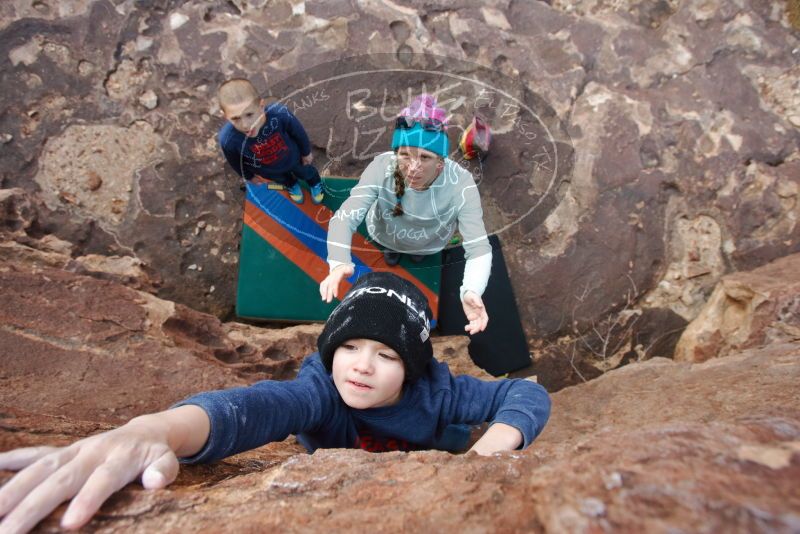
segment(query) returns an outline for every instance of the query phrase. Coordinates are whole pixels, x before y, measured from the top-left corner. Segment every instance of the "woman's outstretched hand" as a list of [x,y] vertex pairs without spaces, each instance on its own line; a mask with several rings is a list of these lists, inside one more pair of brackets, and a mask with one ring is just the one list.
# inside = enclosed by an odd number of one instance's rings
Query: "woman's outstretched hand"
[[[61,528],[76,529],[87,523],[109,497],[140,476],[144,487],[148,489],[164,488],[175,480],[179,470],[176,452],[200,450],[208,434],[208,418],[197,406],[183,406],[177,409],[137,418],[122,427],[83,439],[65,447],[37,447],[17,449],[0,454],[0,470],[20,471],[0,489],[0,532],[6,534],[27,532],[66,500],[72,500],[61,520]],[[191,423],[198,426],[185,432]],[[175,424],[175,416],[184,418]]]
[[465,327],[465,331],[472,335],[482,331],[487,327],[488,321],[488,315],[481,297],[476,293],[472,291],[466,291],[463,296],[462,302],[464,313],[469,323]]
[[324,280],[320,283],[320,295],[322,300],[328,303],[332,301],[333,298],[338,297],[338,291],[342,279],[350,277],[354,274],[354,266],[351,264],[342,264],[334,268]]

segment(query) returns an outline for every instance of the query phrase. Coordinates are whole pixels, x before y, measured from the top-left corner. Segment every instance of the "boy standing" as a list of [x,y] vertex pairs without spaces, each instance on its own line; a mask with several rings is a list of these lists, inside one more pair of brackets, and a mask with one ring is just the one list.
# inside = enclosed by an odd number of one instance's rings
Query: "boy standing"
[[263,381],[248,387],[204,393],[191,397],[167,411],[138,417],[120,428],[85,439],[59,450],[23,449],[0,454],[0,469],[25,469],[0,490],[0,530],[5,527],[14,532],[30,529],[63,501],[73,499],[62,520],[62,527],[75,528],[86,523],[109,495],[140,475],[146,488],[163,488],[177,477],[179,456],[184,463],[211,462],[294,434],[310,452],[319,448],[360,448],[377,451],[430,449],[448,425],[493,423],[471,449],[480,454],[527,447],[540,434],[549,416],[550,400],[542,386],[526,380],[483,381],[469,376],[452,376],[447,365],[434,360],[430,338],[430,310],[423,295],[413,284],[390,273],[369,273],[358,280],[330,316],[318,341],[319,352],[307,357],[294,381]]
[[228,122],[219,132],[219,142],[227,161],[236,172],[245,179],[260,183],[270,180],[285,186],[292,200],[298,203],[303,203],[303,192],[297,180],[308,183],[313,203],[318,204],[324,199],[323,187],[320,177],[312,162],[311,146],[307,133],[298,119],[283,104],[275,103],[265,107],[264,99],[260,98],[254,86],[247,79],[235,78],[223,83],[219,90],[219,101],[224,115]]

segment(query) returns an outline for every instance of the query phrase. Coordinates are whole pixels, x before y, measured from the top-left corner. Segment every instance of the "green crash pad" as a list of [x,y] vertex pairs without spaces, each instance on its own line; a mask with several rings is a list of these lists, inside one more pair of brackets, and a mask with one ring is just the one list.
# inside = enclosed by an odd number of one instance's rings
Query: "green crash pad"
[[[246,319],[298,322],[325,321],[339,300],[326,304],[319,297],[319,285],[328,273],[326,238],[328,223],[334,213],[348,197],[350,190],[359,180],[350,178],[323,177],[326,194],[323,204],[313,205],[308,194],[302,205],[294,203],[283,188],[274,184],[248,184],[244,206],[242,238],[240,247],[236,310],[238,316]],[[415,283],[428,298],[435,320],[438,316],[438,295],[440,286],[441,254],[430,255],[420,264],[412,264],[406,256],[396,267],[389,267],[383,260],[380,247],[369,239],[363,222],[352,242],[353,260],[356,266],[355,273],[338,289],[341,296],[360,275],[376,270],[393,272]]]

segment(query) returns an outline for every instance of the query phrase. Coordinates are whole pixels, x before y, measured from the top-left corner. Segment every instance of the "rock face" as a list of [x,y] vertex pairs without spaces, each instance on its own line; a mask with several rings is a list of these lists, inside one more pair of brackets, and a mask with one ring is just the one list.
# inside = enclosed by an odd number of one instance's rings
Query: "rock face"
[[[374,454],[335,450],[306,455],[294,440],[271,444],[212,465],[185,467],[169,490],[146,492],[134,483],[110,499],[85,531],[180,532],[212,529],[314,531],[342,530],[364,521],[385,532],[411,529],[548,532],[609,530],[654,531],[794,532],[800,525],[800,499],[795,482],[800,474],[800,397],[795,393],[800,374],[800,341],[790,336],[750,335],[754,348],[729,347],[720,353],[728,356],[697,364],[656,357],[609,371],[589,382],[554,393],[552,419],[540,438],[528,451],[500,454],[487,458],[431,452]],[[0,263],[0,316],[0,450],[42,444],[62,445],[110,427],[138,414],[161,409],[197,390],[243,385],[260,379],[291,377],[301,356],[313,350],[319,324],[273,330],[226,322],[122,284],[145,287],[153,282],[124,259],[80,259],[83,271],[77,272],[69,243],[27,234],[38,225],[35,209],[21,190],[0,192],[5,255]],[[737,278],[761,296],[779,277],[789,288],[794,255]],[[774,291],[760,306],[745,307],[741,325],[763,325],[763,332],[779,331],[764,310],[784,309],[792,294]],[[481,373],[467,362],[465,337],[437,338],[434,350],[458,372]],[[702,314],[696,322],[722,330],[726,314]],[[62,508],[41,524],[39,531],[56,531]],[[793,315],[780,315],[790,326]],[[1,483],[12,473],[0,473]]]
[[751,272],[735,273],[724,277],[697,318],[683,334],[676,348],[675,359],[696,362],[727,355],[749,348],[772,343],[800,340],[800,254],[795,254],[775,261]]
[[[88,1],[11,3],[0,8],[0,40],[4,45],[0,99],[7,111],[0,120],[0,187],[26,189],[42,212],[34,237],[48,234],[74,245],[69,256],[129,256],[148,270],[159,296],[224,318],[232,315],[242,199],[239,182],[221,159],[214,135],[222,123],[214,97],[216,87],[226,76],[247,75],[269,96],[280,97],[281,80],[302,76],[313,66],[352,56],[372,57],[380,69],[407,70],[405,85],[417,92],[421,78],[411,73],[425,53],[436,55],[434,70],[467,78],[473,75],[499,87],[511,79],[511,95],[537,114],[533,130],[520,122],[521,112],[492,111],[494,138],[491,154],[479,171],[487,225],[501,236],[525,329],[530,337],[561,348],[573,341],[582,375],[601,373],[639,343],[624,329],[621,354],[597,354],[629,314],[670,313],[690,322],[697,314],[718,280],[731,271],[750,269],[799,250],[800,124],[798,41],[782,3],[747,0],[515,2],[384,3],[192,1],[178,4]],[[357,176],[374,153],[387,147],[388,134],[359,122],[375,102],[346,110],[325,104],[320,91],[292,104],[310,132],[318,165],[327,172]],[[466,104],[449,99],[455,129],[463,128],[479,98],[470,92]],[[354,85],[353,101],[371,89],[379,100],[379,87]],[[401,99],[396,94],[381,115],[386,123]],[[671,337],[675,320],[652,338]],[[575,382],[581,378],[562,369],[557,374]]]
[[242,335],[250,327],[234,323],[222,324],[215,318],[108,281],[47,268],[31,273],[7,262],[0,269],[0,287],[4,296],[0,305],[0,317],[4,326],[0,332],[0,357],[4,361],[0,378],[0,403],[20,407],[36,407],[37,413],[78,416],[89,420],[122,422],[137,414],[160,410],[197,391],[242,385],[260,379],[293,377],[302,356],[313,351],[320,325],[299,326],[287,331]]
[[[185,466],[177,482],[168,490],[148,492],[132,484],[106,504],[86,532],[180,532],[211,529],[331,532],[364,523],[381,532],[412,530],[534,532],[647,531],[794,532],[800,524],[800,495],[795,482],[800,474],[800,403],[795,389],[800,376],[800,346],[797,342],[752,350],[701,364],[677,363],[660,358],[614,370],[588,384],[568,388],[554,395],[553,415],[548,427],[531,449],[521,453],[504,453],[488,458],[432,452],[370,454],[359,451],[328,450],[305,456],[293,441],[267,446],[210,466]],[[101,429],[105,425],[27,414],[13,408],[2,408],[0,449],[44,443],[65,443]],[[41,531],[56,530],[59,511],[43,523]]]
[[[451,109],[456,130],[477,110],[489,113],[495,137],[484,165],[466,162],[479,178],[487,226],[500,235],[540,382],[555,392],[551,422],[530,450],[485,458],[432,452],[370,454],[358,451],[321,451],[309,457],[291,438],[208,466],[185,467],[171,489],[147,493],[134,483],[110,500],[86,531],[176,532],[217,530],[327,532],[365,524],[378,531],[625,532],[629,531],[800,532],[800,346],[797,272],[800,247],[800,110],[797,30],[789,25],[783,3],[752,0],[479,2],[338,2],[258,1],[120,2],[105,0],[44,1],[0,4],[0,103],[0,419],[0,448],[70,442],[146,412],[162,409],[192,392],[293,376],[301,357],[314,350],[319,324],[277,329],[227,322],[234,298],[242,190],[220,156],[214,135],[222,123],[213,93],[227,76],[248,76],[268,97],[286,97],[310,132],[316,161],[325,172],[356,176],[389,139],[386,127],[409,90],[419,93],[431,71],[443,73],[435,89]],[[350,56],[374,69],[369,84],[289,98],[321,65],[347,76]],[[459,371],[480,374],[466,362],[464,337],[436,340],[436,351]],[[475,90],[475,77],[521,105],[504,109]],[[378,91],[399,74],[404,84],[392,93]],[[58,510],[39,530],[57,531]],[[473,83],[447,89],[455,75]]]

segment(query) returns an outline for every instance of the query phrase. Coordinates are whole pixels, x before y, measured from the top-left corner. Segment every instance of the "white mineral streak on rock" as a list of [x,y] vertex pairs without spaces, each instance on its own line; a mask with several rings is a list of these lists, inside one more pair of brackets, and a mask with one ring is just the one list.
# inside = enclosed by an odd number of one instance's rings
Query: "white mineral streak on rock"
[[146,37],[141,35],[136,38],[136,49],[138,52],[142,52],[150,48],[154,42],[152,38]]
[[183,57],[183,52],[173,32],[165,32],[162,36],[160,46],[157,55],[157,60],[162,64],[168,64],[179,65],[181,60]]
[[80,264],[89,271],[110,274],[131,279],[138,280],[143,283],[147,282],[149,278],[143,269],[143,263],[140,259],[129,256],[106,256],[91,254],[75,258],[75,262]]
[[169,20],[170,28],[173,30],[177,29],[184,25],[190,18],[184,14],[176,12],[170,15]]
[[759,97],[759,108],[782,117],[794,127],[800,128],[800,65],[795,65],[790,68],[756,65],[748,65],[741,69],[753,85]]
[[42,50],[42,38],[38,35],[23,45],[13,48],[8,52],[8,56],[13,66],[16,67],[21,63],[26,66],[31,65],[37,61]]
[[655,289],[648,293],[643,300],[646,307],[659,307],[668,308],[690,321],[698,315],[705,302],[705,292],[716,283],[725,271],[722,249],[721,229],[717,221],[707,216],[699,216],[692,219],[679,215],[673,222],[669,234],[669,254],[670,262],[664,276]]
[[151,90],[146,90],[139,98],[139,103],[146,108],[150,110],[155,109],[158,104],[158,98],[156,94]]
[[487,24],[502,30],[511,30],[512,28],[503,12],[497,9],[488,7],[482,7],[481,10],[483,17]]
[[757,445],[741,445],[737,451],[739,459],[747,461],[755,462],[773,469],[782,469],[790,465],[793,452],[789,447],[781,447]]
[[722,143],[723,139],[735,150],[740,150],[743,141],[742,136],[733,133],[733,128],[737,122],[735,117],[728,109],[720,112],[715,112],[709,115],[704,115],[700,121],[705,133],[699,137],[697,144],[697,152],[695,156],[697,160],[714,157],[720,154],[723,148]]
[[647,104],[635,101],[612,92],[609,88],[591,81],[573,108],[571,122],[581,127],[581,136],[573,140],[576,155],[575,168],[570,186],[560,203],[548,216],[545,221],[549,239],[540,250],[541,255],[549,257],[558,257],[566,251],[572,237],[579,230],[579,220],[583,213],[593,205],[597,192],[593,174],[595,161],[601,153],[603,141],[608,134],[605,130],[605,123],[614,106],[625,115],[638,125],[640,132],[648,132],[652,122],[652,117]]

